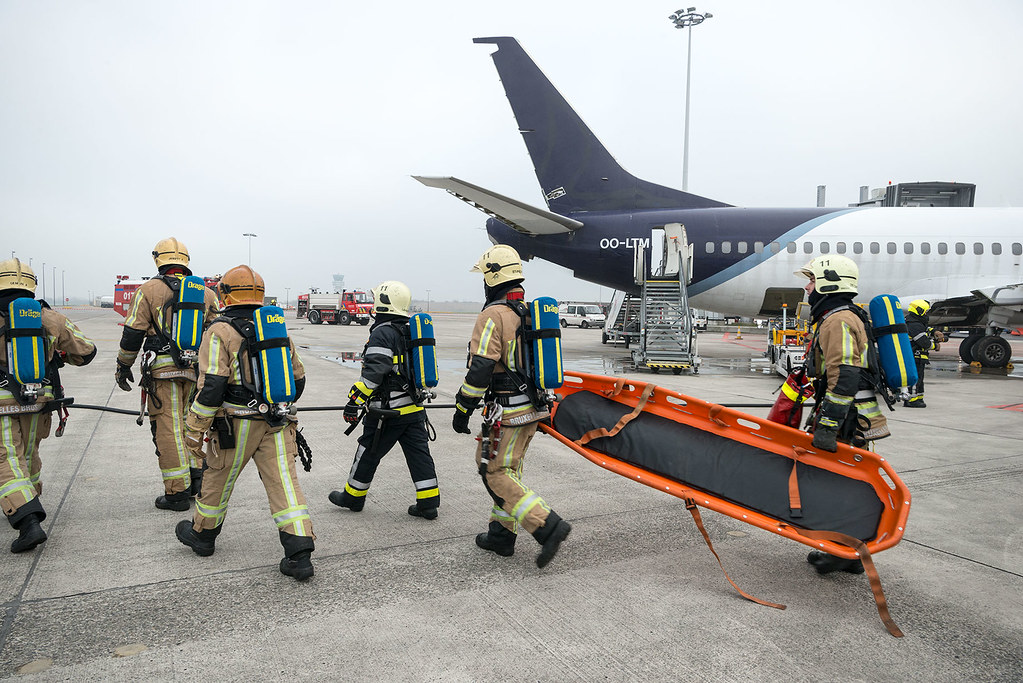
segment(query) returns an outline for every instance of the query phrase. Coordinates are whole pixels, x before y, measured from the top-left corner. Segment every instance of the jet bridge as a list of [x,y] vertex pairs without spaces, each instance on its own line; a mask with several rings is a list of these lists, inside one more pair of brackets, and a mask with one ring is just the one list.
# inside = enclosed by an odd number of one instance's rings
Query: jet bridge
[[676,374],[686,371],[698,372],[700,362],[692,313],[688,301],[687,285],[691,280],[693,252],[683,225],[676,223],[653,229],[649,265],[646,251],[641,245],[635,248],[634,276],[636,284],[642,288],[639,297],[623,292],[616,292],[605,326],[604,340],[624,340],[627,349],[632,343],[638,346],[632,350],[632,358],[638,368],[645,367],[656,373],[662,368],[669,369]]

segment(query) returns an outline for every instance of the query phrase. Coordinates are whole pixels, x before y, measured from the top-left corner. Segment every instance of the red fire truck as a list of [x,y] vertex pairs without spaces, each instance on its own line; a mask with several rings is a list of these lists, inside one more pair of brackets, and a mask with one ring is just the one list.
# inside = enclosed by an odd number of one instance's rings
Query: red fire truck
[[296,308],[296,315],[299,319],[304,317],[313,324],[319,324],[323,323],[349,325],[353,321],[363,325],[369,324],[372,307],[372,297],[364,291],[352,290],[345,290],[338,294],[322,294],[315,291],[299,295]]

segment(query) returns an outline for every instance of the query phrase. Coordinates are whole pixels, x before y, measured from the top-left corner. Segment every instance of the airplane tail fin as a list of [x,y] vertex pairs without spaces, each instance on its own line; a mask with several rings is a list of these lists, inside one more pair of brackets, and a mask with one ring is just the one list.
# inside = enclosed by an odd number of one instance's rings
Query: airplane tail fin
[[625,171],[610,154],[514,38],[507,37],[474,38],[474,43],[493,44],[499,46],[492,56],[550,210],[563,215],[585,211],[726,207],[730,205],[639,179]]

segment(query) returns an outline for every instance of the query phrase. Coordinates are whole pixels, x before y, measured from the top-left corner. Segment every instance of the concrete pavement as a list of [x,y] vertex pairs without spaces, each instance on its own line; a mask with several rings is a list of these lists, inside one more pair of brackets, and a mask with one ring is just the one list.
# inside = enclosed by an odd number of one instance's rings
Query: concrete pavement
[[[894,436],[877,445],[914,494],[904,541],[875,558],[894,619],[907,635],[895,640],[881,626],[865,576],[817,575],[805,561],[807,547],[705,510],[704,521],[730,576],[748,593],[789,606],[782,612],[745,601],[729,586],[680,500],[599,469],[547,437],[537,436],[527,458],[525,480],[574,527],[556,559],[542,571],[533,565],[538,545],[524,534],[510,559],[477,550],[471,539],[485,527],[490,502],[474,470],[472,438],[450,431],[450,410],[432,412],[438,436],[432,447],[441,482],[442,506],[436,522],[406,515],[414,491],[399,450],[384,459],[361,514],[333,507],[326,495],[346,481],[356,437],[345,437],[340,412],[303,413],[300,424],[314,452],[313,471],[299,473],[317,533],[316,577],[301,585],[277,572],[281,549],[254,466],[242,473],[214,556],[201,559],[174,538],[173,526],[189,514],[156,510],[152,502],[162,489],[148,429],[127,416],[73,409],[66,435],[42,442],[46,544],[21,556],[4,553],[0,568],[0,677],[21,680],[172,680],[200,677],[226,681],[285,679],[437,680],[938,681],[1023,679],[1023,445],[1022,378],[960,371],[953,346],[945,346],[928,375],[927,409],[888,412]],[[772,402],[781,377],[748,369],[764,338],[744,328],[741,342],[714,332],[699,335],[706,366],[699,376],[639,374],[635,377],[716,402]],[[361,351],[368,328],[317,326],[288,318],[310,379],[301,406],[341,404],[359,369],[342,354]],[[123,394],[112,383],[120,317],[107,309],[68,311],[101,348],[91,367],[63,371],[64,382],[78,403],[136,409],[139,393]],[[449,403],[461,380],[473,315],[437,313],[442,402]],[[628,352],[601,345],[599,330],[566,329],[564,347],[567,368],[611,374]],[[1014,340],[1014,356],[1021,365],[1023,343]]]

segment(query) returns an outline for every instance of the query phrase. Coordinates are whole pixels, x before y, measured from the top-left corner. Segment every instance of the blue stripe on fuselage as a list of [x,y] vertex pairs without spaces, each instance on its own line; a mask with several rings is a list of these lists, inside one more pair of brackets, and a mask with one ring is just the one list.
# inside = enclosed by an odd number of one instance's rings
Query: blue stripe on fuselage
[[[775,255],[766,245],[761,253],[753,253],[705,278],[691,284],[688,289],[690,295],[701,294],[730,280],[762,264]],[[860,210],[858,207],[825,214],[804,222],[771,240],[777,242],[785,249],[785,244],[799,239],[811,230],[836,217]]]

